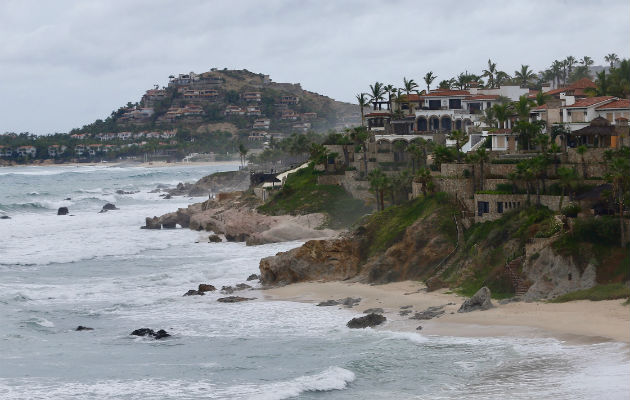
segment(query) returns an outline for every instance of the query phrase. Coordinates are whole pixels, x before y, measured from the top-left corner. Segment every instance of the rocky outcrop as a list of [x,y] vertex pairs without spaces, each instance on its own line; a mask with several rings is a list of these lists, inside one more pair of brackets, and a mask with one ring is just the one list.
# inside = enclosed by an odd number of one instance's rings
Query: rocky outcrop
[[279,253],[275,256],[264,258],[260,261],[261,282],[268,285],[277,284],[286,284],[303,281],[316,280],[344,280],[356,276],[360,270],[360,251],[358,242],[350,238],[343,238],[334,240],[310,240],[300,247],[286,252]]
[[591,288],[597,284],[596,277],[596,266],[589,262],[583,270],[577,266],[572,258],[555,253],[550,245],[540,250],[535,257],[530,256],[523,267],[523,271],[528,281],[533,282],[523,297],[523,300],[528,301],[549,298],[553,298],[573,291]]
[[494,307],[491,301],[491,293],[489,289],[485,286],[480,289],[470,298],[464,301],[464,302],[459,309],[458,313],[470,312],[480,310],[487,310]]
[[70,212],[69,211],[67,207],[60,207],[59,209],[58,207],[57,215],[66,215]]
[[149,217],[146,217],[145,222],[145,226],[141,227],[143,229],[161,229],[161,224],[159,218],[154,216],[153,218]]
[[120,210],[115,205],[111,203],[106,203],[102,208],[101,212],[106,212],[112,210]]
[[410,319],[421,320],[429,320],[434,318],[439,317],[445,313],[444,309],[445,305],[441,305],[443,306],[436,306],[430,307],[425,310],[424,311],[415,313]]
[[246,280],[249,281],[257,280],[259,279],[259,275],[255,274],[252,274],[248,276]]
[[79,325],[75,330],[76,331],[90,331],[94,330],[93,328]]
[[171,196],[186,196],[197,197],[206,196],[223,192],[228,192],[243,191],[248,189],[250,185],[250,176],[248,171],[226,171],[212,174],[200,179],[195,183],[179,183],[175,188],[165,190]]
[[256,298],[249,298],[237,296],[227,296],[229,297],[219,298],[217,300],[218,302],[229,303],[243,302],[244,301],[254,300]]
[[318,303],[317,306],[329,306],[342,305],[346,307],[347,308],[351,308],[360,303],[361,299],[362,298],[354,298],[348,297],[344,299],[334,300],[329,300]]
[[136,336],[147,336],[152,337],[157,340],[161,339],[172,336],[165,331],[166,330],[161,329],[156,332],[151,329],[147,328],[139,328],[141,329],[134,330],[131,334],[131,335]]
[[376,313],[372,313],[362,317],[357,317],[352,319],[347,323],[347,327],[353,329],[359,329],[376,326],[381,324],[386,321],[386,317],[382,315]]

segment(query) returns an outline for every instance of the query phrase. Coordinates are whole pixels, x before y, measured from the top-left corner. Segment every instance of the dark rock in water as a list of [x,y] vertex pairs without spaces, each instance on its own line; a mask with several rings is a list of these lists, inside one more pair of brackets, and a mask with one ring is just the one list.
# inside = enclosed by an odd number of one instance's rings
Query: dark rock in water
[[160,339],[172,336],[165,331],[166,330],[161,329],[156,332],[151,329],[147,328],[142,328],[140,329],[134,330],[131,334],[131,335],[138,336],[150,336],[154,338],[155,339]]
[[73,200],[70,198],[66,198],[63,200],[68,201]]
[[424,311],[415,313],[410,319],[423,320],[428,320],[442,315],[446,312],[442,309],[446,306],[443,305],[442,306],[438,306],[430,307],[425,310]]
[[421,326],[419,326],[415,329],[417,330],[421,330],[424,328]]
[[249,281],[258,280],[259,278],[260,277],[256,274],[252,274],[245,280]]
[[132,332],[131,335],[138,336],[153,336],[156,334],[155,333],[152,329],[146,328],[139,328],[141,329],[137,329]]
[[465,300],[458,311],[458,313],[469,312],[479,310],[487,310],[494,307],[491,301],[491,294],[490,289],[484,286],[480,289],[469,299]]
[[352,329],[365,328],[379,325],[386,321],[386,317],[382,315],[374,313],[372,313],[362,317],[357,317],[352,319],[347,323],[347,327]]
[[176,223],[172,222],[168,222],[170,223],[162,223],[162,228],[165,229],[175,229],[176,227]]
[[0,219],[11,219],[11,217],[4,215],[2,216],[0,216]]
[[119,210],[115,205],[111,203],[107,203],[102,207],[102,211]]
[[209,284],[199,284],[198,289],[198,291],[202,293],[210,291],[215,291],[216,289],[213,285]]
[[383,314],[384,312],[385,311],[381,308],[369,308],[371,309],[367,309],[362,313],[366,314],[370,314],[372,313],[379,314]]
[[400,316],[405,316],[411,313],[413,311],[411,310],[405,309],[407,310],[401,310],[399,313]]
[[149,193],[158,193],[162,190],[160,188],[156,188],[156,189],[149,191]]
[[222,286],[221,293],[226,294],[232,294],[234,292],[234,288],[233,288],[230,286]]
[[60,207],[58,210],[57,215],[67,215],[69,212],[68,208],[66,207]]
[[208,239],[209,239],[209,242],[213,242],[214,243],[218,242],[222,242],[222,241],[221,237],[215,234],[211,235],[210,235]]
[[234,234],[236,235],[229,234],[225,234],[226,240],[230,242],[246,242],[249,237],[249,235],[245,233],[241,233],[239,234]]
[[183,296],[189,296],[200,295],[204,295],[204,292],[201,292],[196,290],[190,289],[192,290],[188,290]]
[[165,331],[166,330],[160,329],[155,333],[154,338],[157,340],[161,339],[172,336]]
[[163,197],[165,199],[170,199],[172,198],[171,194],[168,194]]
[[326,300],[328,301],[324,301],[317,304],[317,306],[332,306],[339,305],[339,301],[335,300]]
[[236,285],[235,286],[235,290],[241,290],[250,289],[253,287],[249,285],[244,283],[240,283]]
[[154,216],[153,218],[150,217],[146,217],[145,222],[145,226],[142,227],[142,229],[161,229],[161,225],[160,220],[158,217]]
[[217,300],[218,302],[229,303],[241,302],[245,301],[254,300],[254,298],[248,298],[237,296],[228,296],[230,297],[218,298]]
[[92,328],[83,326],[79,325],[75,330],[76,331],[90,331],[95,329]]
[[355,298],[347,297],[347,298],[339,300],[341,304],[348,308],[351,308],[361,302],[361,298]]
[[120,190],[120,189],[115,191],[116,194],[125,195],[129,195],[134,194],[139,192],[137,191],[128,191]]

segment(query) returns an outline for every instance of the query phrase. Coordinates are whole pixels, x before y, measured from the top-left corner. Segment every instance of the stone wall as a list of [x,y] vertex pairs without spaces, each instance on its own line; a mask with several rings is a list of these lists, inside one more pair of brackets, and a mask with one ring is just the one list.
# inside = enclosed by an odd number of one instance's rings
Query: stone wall
[[342,185],[342,182],[345,176],[345,175],[336,174],[333,174],[329,175],[319,175],[317,178],[317,184],[322,185],[338,185],[338,186]]
[[[513,209],[525,207],[527,204],[527,194],[474,194],[474,202],[475,222],[479,222],[490,221],[498,219],[505,213]],[[555,211],[559,211],[560,196],[540,195],[540,204],[547,207],[551,210]],[[481,215],[478,212],[478,206],[479,202],[488,202],[489,206],[488,212]],[[530,198],[531,204],[535,204],[537,200],[537,196],[531,193]],[[503,202],[503,213],[498,212],[498,202]],[[564,196],[563,206],[569,204],[570,201],[568,196]]]
[[463,163],[442,163],[441,166],[440,175],[447,177],[463,177],[463,171],[465,170],[472,171],[472,165]]
[[[590,148],[584,153],[584,158],[585,162],[590,163],[602,163],[604,160],[604,152],[611,149],[603,148]],[[568,148],[567,150],[568,162],[577,164],[582,163],[582,156],[577,153],[577,148]]]
[[357,171],[346,171],[344,175],[341,176],[340,184],[344,187],[344,189],[348,192],[355,198],[362,200],[368,204],[373,204],[375,200],[374,199],[374,195],[369,190],[369,183],[366,181],[361,181],[357,180],[359,175]]

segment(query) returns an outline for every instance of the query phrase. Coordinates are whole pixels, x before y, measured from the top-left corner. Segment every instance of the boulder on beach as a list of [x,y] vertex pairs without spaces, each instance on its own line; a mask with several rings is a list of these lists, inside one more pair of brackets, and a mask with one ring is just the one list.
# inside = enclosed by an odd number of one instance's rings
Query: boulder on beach
[[204,295],[204,292],[201,292],[197,290],[191,289],[187,291],[183,296],[189,296],[200,295]]
[[457,313],[469,312],[479,310],[487,310],[494,307],[491,301],[491,294],[490,289],[484,286],[480,289],[470,298],[464,301]]
[[222,241],[221,237],[215,234],[211,235],[208,237],[209,242],[215,243],[222,242]]
[[60,207],[59,209],[58,207],[57,215],[66,215],[70,212],[69,211],[67,207]]
[[342,305],[348,308],[351,308],[356,305],[361,301],[361,298],[355,298],[347,297],[347,298],[335,300],[329,300],[318,303],[317,306],[329,306]]
[[382,315],[374,313],[371,313],[367,315],[362,317],[357,317],[352,319],[347,323],[347,327],[353,329],[365,328],[379,325],[386,321],[386,317]]
[[416,312],[415,315],[410,318],[411,319],[422,320],[429,320],[433,318],[439,317],[445,313],[444,309],[445,305],[441,305],[443,306],[436,306],[430,307],[425,310],[421,312]]
[[111,203],[106,203],[102,208],[100,212],[102,213],[113,210],[120,210],[115,205]]
[[369,314],[373,313],[378,314],[382,314],[384,313],[384,309],[382,308],[371,308],[364,310],[363,314]]
[[221,293],[226,294],[230,294],[234,292],[234,288],[230,286],[222,286],[221,291]]
[[244,283],[240,283],[236,285],[235,286],[235,290],[241,290],[250,289],[253,287],[249,285]]
[[229,303],[243,302],[244,301],[254,300],[256,298],[248,298],[237,296],[227,296],[229,297],[219,298],[217,300],[218,302]]
[[259,279],[259,275],[255,274],[250,274],[252,275],[248,276],[246,280],[249,281],[257,280]]

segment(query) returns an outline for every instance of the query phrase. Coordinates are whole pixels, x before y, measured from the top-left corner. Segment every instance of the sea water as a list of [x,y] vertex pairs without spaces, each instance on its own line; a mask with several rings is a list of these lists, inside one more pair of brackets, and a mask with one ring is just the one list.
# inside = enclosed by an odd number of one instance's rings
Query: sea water
[[[237,292],[257,300],[233,304],[217,303],[220,293],[183,297],[183,293],[203,282],[217,286],[241,284],[251,273],[257,273],[260,258],[298,246],[297,242],[248,247],[240,243],[207,243],[207,235],[186,229],[164,230],[139,230],[146,216],[160,215],[203,199],[178,196],[167,200],[152,191],[158,186],[189,182],[216,171],[234,169],[236,165],[215,166],[175,166],[160,168],[90,166],[20,167],[0,168],[0,214],[12,217],[0,220],[0,399],[512,399],[628,399],[630,376],[627,346],[616,343],[573,345],[553,339],[441,337],[383,330],[349,330],[344,324],[362,310],[337,309],[302,303],[264,300],[260,291]],[[131,336],[133,329],[166,329],[172,336],[162,340]],[[120,210],[98,213],[106,202],[114,203]],[[56,216],[57,207],[68,206],[71,215]],[[74,331],[79,324],[95,330]]]

